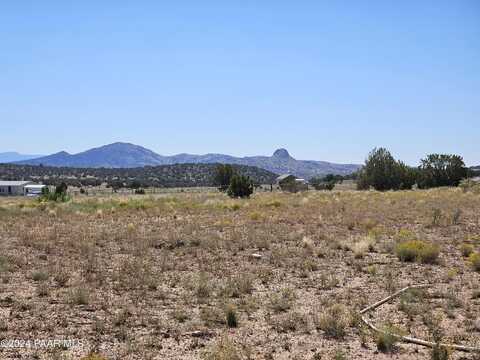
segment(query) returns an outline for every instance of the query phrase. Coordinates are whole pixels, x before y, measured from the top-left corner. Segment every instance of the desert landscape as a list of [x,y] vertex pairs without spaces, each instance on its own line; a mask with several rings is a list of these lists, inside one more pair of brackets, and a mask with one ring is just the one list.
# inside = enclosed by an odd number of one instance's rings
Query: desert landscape
[[76,197],[67,203],[47,202],[22,198],[0,198],[1,257],[0,339],[67,339],[78,342],[70,346],[2,347],[1,359],[252,359],[445,359],[444,349],[452,359],[478,359],[478,354],[440,347],[436,358],[430,348],[402,342],[373,331],[362,321],[361,310],[407,286],[425,284],[429,287],[409,290],[363,316],[379,329],[428,341],[472,347],[480,347],[480,193],[474,189],[442,188],[438,189],[389,192],[365,191],[310,191],[298,193],[266,192],[255,193],[250,199],[232,199],[216,191],[135,196]]
[[480,0],[437,1],[151,1],[26,1],[3,1],[0,7],[0,298],[0,360],[480,360]]

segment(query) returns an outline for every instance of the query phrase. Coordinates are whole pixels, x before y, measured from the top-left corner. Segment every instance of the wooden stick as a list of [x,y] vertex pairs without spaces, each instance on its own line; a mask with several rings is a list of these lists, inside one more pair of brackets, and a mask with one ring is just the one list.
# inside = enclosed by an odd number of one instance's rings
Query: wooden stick
[[[382,330],[378,328],[362,316],[361,317],[362,321],[370,328],[376,332],[392,336],[396,339],[407,343],[411,343],[432,348],[439,345],[439,346],[459,351],[470,352],[476,352],[480,353],[480,348],[453,344],[447,344],[441,343],[439,344],[412,337],[407,336],[403,336],[395,334]],[[383,299],[367,307],[360,311],[361,315],[366,313],[377,308],[383,304],[394,298],[398,296],[402,293],[410,289],[417,288],[422,288],[430,286],[429,284],[425,284],[421,285],[415,285],[406,287]]]

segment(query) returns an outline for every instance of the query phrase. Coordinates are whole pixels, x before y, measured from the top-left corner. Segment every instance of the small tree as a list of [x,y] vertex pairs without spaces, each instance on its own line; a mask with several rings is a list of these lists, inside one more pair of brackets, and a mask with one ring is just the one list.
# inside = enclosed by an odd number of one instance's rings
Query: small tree
[[468,173],[468,169],[466,168],[462,157],[457,155],[435,154],[429,154],[426,158],[421,160],[421,164],[419,168],[419,188],[428,188],[444,186],[458,186],[461,180],[467,177]]
[[398,161],[398,174],[400,181],[399,189],[404,190],[412,189],[413,185],[415,185],[417,181],[418,175],[418,168],[408,166],[401,161]]
[[215,179],[215,183],[218,187],[220,191],[225,192],[229,187],[232,178],[235,174],[233,167],[229,164],[219,164],[216,169]]
[[68,187],[65,182],[63,182],[56,186],[55,190],[55,194],[57,194],[59,196],[66,194]]
[[363,168],[359,171],[357,185],[358,189],[367,189],[371,187],[380,191],[406,189],[411,189],[416,181],[416,174],[414,169],[409,167],[400,161],[396,161],[389,151],[384,148],[376,148],[370,152]]
[[241,175],[233,175],[230,182],[227,193],[230,197],[234,198],[238,197],[243,198],[248,198],[253,192],[253,184],[249,177]]

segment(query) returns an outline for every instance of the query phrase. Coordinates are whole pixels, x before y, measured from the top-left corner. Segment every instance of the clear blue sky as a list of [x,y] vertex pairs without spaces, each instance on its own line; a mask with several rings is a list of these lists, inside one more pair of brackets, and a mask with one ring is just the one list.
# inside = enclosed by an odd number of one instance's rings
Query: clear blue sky
[[376,146],[386,146],[397,157],[415,165],[419,158],[430,152],[460,153],[469,165],[480,164],[480,0],[392,1],[286,1],[279,0],[243,1],[96,1],[24,0],[0,2],[0,151],[16,150],[25,153],[50,153],[62,150],[75,152],[116,141],[134,142],[166,155],[182,152],[198,153],[217,152],[239,155],[271,154],[277,147],[286,147],[295,158],[361,163],[370,149]]

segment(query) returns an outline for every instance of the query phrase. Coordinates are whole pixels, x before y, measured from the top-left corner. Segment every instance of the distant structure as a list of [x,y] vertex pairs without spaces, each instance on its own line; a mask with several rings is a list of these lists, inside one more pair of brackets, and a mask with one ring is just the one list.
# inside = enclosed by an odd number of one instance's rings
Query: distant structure
[[297,178],[293,175],[289,174],[286,174],[279,176],[276,181],[281,190],[291,192],[295,192],[304,191],[308,190],[308,182],[305,180],[301,178]]
[[47,187],[46,185],[38,184],[29,184],[24,187],[25,191],[25,196],[40,196],[42,193],[44,188],[48,188]]
[[0,196],[36,196],[41,194],[43,189],[47,187],[45,185],[36,184],[30,181],[4,181],[0,180]]

